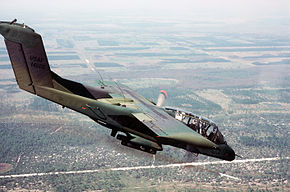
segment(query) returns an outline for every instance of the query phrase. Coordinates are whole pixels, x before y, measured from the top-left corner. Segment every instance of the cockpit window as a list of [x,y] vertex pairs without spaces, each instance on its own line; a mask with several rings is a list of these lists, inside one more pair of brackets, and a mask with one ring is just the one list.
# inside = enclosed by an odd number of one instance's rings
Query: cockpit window
[[171,113],[175,114],[175,119],[176,119],[182,122],[190,128],[198,133],[204,137],[217,144],[222,144],[226,143],[222,134],[219,130],[216,124],[212,121],[203,117],[196,115],[192,113],[179,110],[171,108],[164,108]]

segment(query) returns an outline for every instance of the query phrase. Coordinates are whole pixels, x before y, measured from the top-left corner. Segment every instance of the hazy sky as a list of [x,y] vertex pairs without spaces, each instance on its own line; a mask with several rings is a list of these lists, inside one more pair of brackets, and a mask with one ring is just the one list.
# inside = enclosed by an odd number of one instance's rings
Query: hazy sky
[[58,22],[62,22],[68,20],[77,22],[89,19],[95,19],[107,17],[113,17],[120,16],[130,18],[139,18],[142,22],[144,18],[149,18],[154,21],[160,19],[171,21],[173,20],[178,23],[187,22],[202,22],[207,21],[227,23],[232,26],[220,26],[221,29],[224,28],[237,31],[242,30],[246,31],[280,33],[284,35],[290,34],[290,0],[83,0],[79,1],[65,0],[48,0],[43,1],[39,0],[17,0],[12,2],[7,0],[2,0],[0,8],[0,20],[12,20],[16,17],[20,23],[24,22],[32,25],[34,21],[38,23],[43,21],[52,20]]
[[188,15],[203,15],[209,17],[217,18],[233,17],[238,18],[267,17],[271,16],[273,17],[290,16],[290,0],[83,0],[79,1],[63,0],[50,0],[46,1],[36,0],[22,0],[10,1],[4,0],[1,2],[0,13],[1,19],[6,19],[4,15],[14,15],[19,18],[29,13],[35,17],[47,15],[61,15],[64,17],[71,15],[77,16],[79,14],[91,14],[99,12],[104,12],[108,14],[117,13],[122,11],[128,14],[137,14],[146,16],[150,16],[150,14],[159,15],[169,15],[173,16]]

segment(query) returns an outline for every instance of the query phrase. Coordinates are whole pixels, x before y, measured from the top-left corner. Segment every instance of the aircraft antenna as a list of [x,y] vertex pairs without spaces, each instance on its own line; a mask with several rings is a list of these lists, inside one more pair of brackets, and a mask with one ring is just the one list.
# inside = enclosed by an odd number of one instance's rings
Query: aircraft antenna
[[117,85],[121,92],[124,99],[124,103],[125,101],[125,97],[123,91],[116,81],[114,81],[116,85]]
[[104,86],[106,86],[102,77],[102,76],[98,70],[98,73],[101,79],[101,84]]
[[11,25],[16,22],[17,22],[17,19],[16,18],[9,23]]

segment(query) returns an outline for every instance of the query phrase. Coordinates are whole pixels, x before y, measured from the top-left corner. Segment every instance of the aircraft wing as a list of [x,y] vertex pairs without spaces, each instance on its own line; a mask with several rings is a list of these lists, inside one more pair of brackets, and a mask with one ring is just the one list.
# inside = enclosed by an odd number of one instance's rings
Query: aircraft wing
[[134,92],[128,88],[122,88],[123,92],[127,97],[131,97],[136,103],[139,112],[131,114],[134,116],[147,127],[153,131],[157,135],[157,140],[165,142],[171,142],[171,140],[178,141],[202,147],[213,147],[217,145],[208,140],[188,127],[184,124],[175,119],[166,112],[161,108],[154,106],[150,101]]

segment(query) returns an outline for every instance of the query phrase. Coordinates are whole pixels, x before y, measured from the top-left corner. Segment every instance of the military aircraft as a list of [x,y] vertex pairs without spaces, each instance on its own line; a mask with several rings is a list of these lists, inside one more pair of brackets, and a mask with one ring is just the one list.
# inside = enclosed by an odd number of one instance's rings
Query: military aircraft
[[27,25],[16,23],[16,19],[11,22],[0,21],[0,32],[4,38],[10,59],[19,88],[43,98],[51,101],[85,115],[101,125],[111,129],[111,136],[121,140],[121,144],[130,147],[153,154],[163,150],[163,145],[168,145],[184,149],[190,152],[214,157],[230,161],[234,160],[236,155],[232,148],[227,144],[217,126],[213,121],[186,111],[170,107],[163,107],[163,102],[168,97],[165,91],[161,90],[157,104],[139,95],[126,86],[112,82],[108,82],[100,81],[97,87],[86,86],[80,83],[63,78],[51,71],[46,54],[41,36]]

